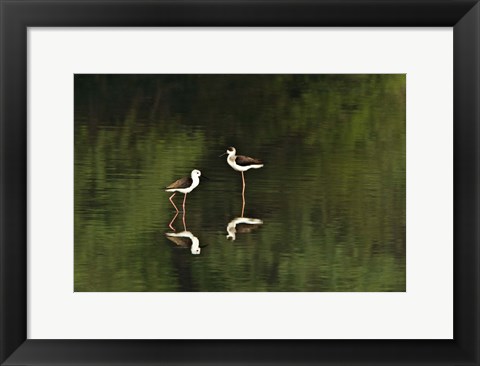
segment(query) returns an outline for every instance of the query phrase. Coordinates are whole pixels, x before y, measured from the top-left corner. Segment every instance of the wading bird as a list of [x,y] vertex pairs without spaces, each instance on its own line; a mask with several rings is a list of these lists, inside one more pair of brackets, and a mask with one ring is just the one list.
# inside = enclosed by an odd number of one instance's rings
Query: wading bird
[[245,202],[244,195],[245,189],[246,183],[245,185],[244,171],[251,169],[258,169],[264,166],[260,160],[253,158],[241,155],[236,155],[236,149],[233,147],[229,147],[225,153],[219,156],[222,156],[228,153],[227,162],[234,170],[241,172],[242,176],[242,184],[243,182],[242,194],[243,202]]
[[[191,173],[190,177],[184,177],[179,179],[168,186],[165,190],[167,192],[174,192],[172,196],[171,195],[169,199],[172,204],[175,208],[178,213],[179,211],[177,207],[172,200],[176,193],[179,192],[184,194],[184,198],[182,208],[185,213],[185,205],[187,194],[189,193],[199,185],[200,181],[201,172],[195,168]],[[207,177],[203,176],[204,178],[208,179]]]

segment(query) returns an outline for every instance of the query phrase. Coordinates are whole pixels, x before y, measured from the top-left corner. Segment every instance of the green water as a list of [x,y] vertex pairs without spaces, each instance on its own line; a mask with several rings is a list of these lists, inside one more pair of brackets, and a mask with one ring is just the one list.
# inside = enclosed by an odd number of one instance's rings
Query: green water
[[[74,235],[75,291],[406,291],[406,79],[404,75],[75,75],[75,120]],[[165,235],[174,231],[168,226],[176,213],[163,188],[197,168],[211,180],[202,182],[187,198],[185,217],[180,213],[172,225],[177,234],[186,230],[199,239],[198,254],[192,254],[192,248],[175,244]],[[266,163],[262,169],[246,171],[246,203],[243,216],[259,220],[256,225],[237,225],[233,238],[227,239],[227,227],[242,211],[242,175],[227,165],[226,156],[218,157],[229,146],[235,146],[238,153],[261,159]],[[174,201],[181,208],[183,194],[177,194]]]

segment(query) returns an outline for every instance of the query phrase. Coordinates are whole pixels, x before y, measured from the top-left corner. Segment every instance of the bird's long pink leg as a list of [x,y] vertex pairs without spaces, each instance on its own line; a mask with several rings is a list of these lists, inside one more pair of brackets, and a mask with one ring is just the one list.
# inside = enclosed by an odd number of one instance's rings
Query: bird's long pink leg
[[187,231],[186,225],[186,221],[185,216],[186,216],[185,209],[183,212],[182,219],[184,227],[184,231]]
[[175,191],[172,196],[171,195],[169,199],[170,201],[175,208],[177,213],[179,212],[178,208],[177,207],[174,203],[172,199],[175,195],[176,193]]
[[175,232],[176,231],[174,227],[172,225],[177,217],[179,213],[178,209],[175,215],[171,221],[168,226],[169,226],[171,230]]
[[242,199],[243,203],[242,212],[242,217],[243,215],[243,209],[245,205],[245,189],[246,185],[245,182],[244,173],[243,171],[241,172],[242,176],[242,181],[243,185],[242,192]]
[[183,203],[183,210],[185,213],[185,205],[187,194],[188,193],[185,193]]

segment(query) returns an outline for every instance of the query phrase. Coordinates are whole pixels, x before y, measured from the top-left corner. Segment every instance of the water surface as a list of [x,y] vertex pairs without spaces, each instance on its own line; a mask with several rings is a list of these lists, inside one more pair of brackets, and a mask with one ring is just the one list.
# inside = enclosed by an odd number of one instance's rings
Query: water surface
[[[75,291],[405,291],[406,192],[405,187],[405,75],[75,75],[75,234]],[[175,231],[168,226],[176,213],[163,188],[188,173],[197,168],[209,178],[188,195],[184,222],[181,212],[172,225]],[[255,219],[254,224],[238,224],[232,236],[232,227],[242,215],[241,175],[230,168],[222,154],[228,146],[236,146],[238,153],[262,159],[265,163],[263,169],[246,171],[246,201],[244,217]],[[199,240],[199,254],[192,254],[192,248],[176,244],[165,235],[186,230]],[[183,196],[176,194],[175,203],[181,208]]]

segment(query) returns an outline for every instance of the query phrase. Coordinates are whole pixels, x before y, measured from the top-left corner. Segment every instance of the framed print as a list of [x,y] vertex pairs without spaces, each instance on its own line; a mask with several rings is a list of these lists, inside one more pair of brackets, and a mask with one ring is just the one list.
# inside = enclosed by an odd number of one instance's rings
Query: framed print
[[1,363],[7,365],[29,364],[169,363],[276,364],[478,364],[478,187],[479,7],[477,1],[308,2],[231,2],[2,1],[1,136],[1,261]]
[[[452,32],[448,30],[320,30],[216,29],[101,30],[29,29],[29,43],[30,127],[29,150],[32,163],[29,205],[32,218],[29,258],[29,337],[33,339],[70,338],[214,339],[218,337],[246,339],[414,338],[452,338],[452,224],[452,134]],[[256,168],[230,174],[228,146],[262,161]],[[140,41],[156,45],[133,70],[119,61],[124,49],[137,49]],[[194,190],[186,194],[167,188],[174,180],[189,181],[194,170],[201,172]],[[429,142],[429,154],[421,153],[411,141],[429,139],[431,121],[435,121],[436,139]],[[203,57],[189,64],[189,53],[199,45],[209,48]],[[126,310],[139,315],[120,328],[117,321]],[[428,157],[434,151],[445,167],[438,171]],[[69,258],[51,267],[43,265],[52,258]],[[60,224],[53,241],[49,228],[52,221]],[[57,138],[45,147],[48,131],[56,131]],[[193,317],[170,317],[168,313],[191,313],[194,302]],[[296,49],[293,60],[282,55],[283,49]],[[47,216],[43,207],[52,207],[51,196],[56,196],[55,209]],[[252,51],[259,59],[235,61]],[[442,284],[441,291],[429,281],[433,275]],[[224,309],[243,308],[234,318]],[[89,66],[88,54],[94,55],[94,70]],[[73,100],[74,125],[63,121],[70,120]],[[351,56],[361,44],[362,56]],[[436,252],[435,263],[429,260],[431,250]],[[42,93],[45,84],[51,85],[49,94]],[[296,317],[283,316],[285,307]],[[422,264],[429,261],[428,277]],[[278,318],[284,318],[283,327],[278,328]],[[431,91],[432,82],[443,86]],[[61,55],[54,49],[62,43]],[[382,55],[375,54],[381,44]],[[282,47],[264,47],[281,43]]]

